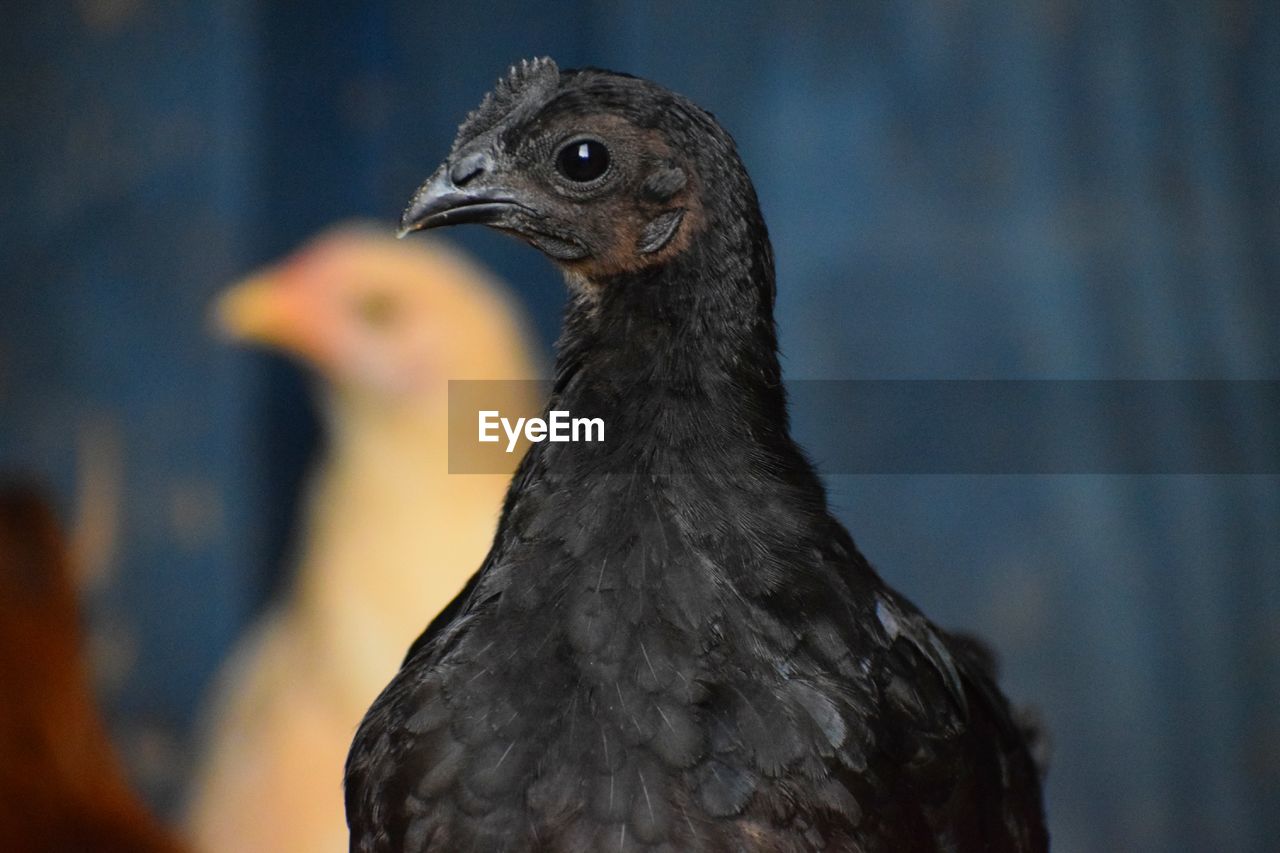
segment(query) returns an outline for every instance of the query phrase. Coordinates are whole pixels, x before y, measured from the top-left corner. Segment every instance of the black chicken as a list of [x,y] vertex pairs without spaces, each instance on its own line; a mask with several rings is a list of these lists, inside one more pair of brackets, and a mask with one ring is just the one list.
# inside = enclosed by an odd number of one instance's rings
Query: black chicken
[[403,217],[402,232],[476,221],[528,240],[564,268],[572,291],[550,407],[604,417],[608,440],[600,444],[535,444],[513,479],[492,551],[462,593],[428,628],[359,727],[346,768],[346,804],[352,851],[1039,851],[1047,848],[1037,768],[980,648],[944,634],[880,579],[827,508],[823,485],[789,435],[773,322],[774,261],[755,193],[730,137],[705,110],[650,82],[600,70],[561,71],[547,58],[514,68],[462,126],[448,159],[419,191]]

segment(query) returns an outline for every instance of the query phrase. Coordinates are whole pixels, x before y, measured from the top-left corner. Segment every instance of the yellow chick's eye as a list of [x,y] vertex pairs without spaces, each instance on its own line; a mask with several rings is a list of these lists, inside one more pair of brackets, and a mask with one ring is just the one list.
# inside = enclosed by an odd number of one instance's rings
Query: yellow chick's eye
[[361,297],[355,304],[355,311],[362,322],[370,327],[379,328],[384,328],[390,325],[395,320],[398,313],[398,307],[395,301],[386,292],[372,292]]

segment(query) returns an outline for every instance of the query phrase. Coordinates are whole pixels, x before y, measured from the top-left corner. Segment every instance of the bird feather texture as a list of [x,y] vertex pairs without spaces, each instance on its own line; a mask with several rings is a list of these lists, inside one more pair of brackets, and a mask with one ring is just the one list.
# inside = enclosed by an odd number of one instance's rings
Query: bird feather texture
[[[1037,773],[1008,705],[982,666],[880,579],[830,512],[819,476],[790,436],[773,317],[774,259],[756,195],[728,133],[704,110],[653,83],[600,70],[558,71],[545,61],[517,70],[466,124],[448,161],[406,211],[406,230],[442,223],[441,206],[486,201],[483,220],[545,249],[564,269],[572,288],[549,408],[601,414],[609,431],[604,444],[534,444],[516,472],[490,554],[458,599],[430,625],[361,724],[347,763],[346,794],[352,851],[1040,851],[1047,848]],[[485,165],[447,186],[449,164],[465,156]],[[657,251],[644,251],[645,238],[669,226],[673,233]],[[547,232],[581,251],[563,255],[541,243]],[[568,172],[556,170],[565,156],[583,158]]]

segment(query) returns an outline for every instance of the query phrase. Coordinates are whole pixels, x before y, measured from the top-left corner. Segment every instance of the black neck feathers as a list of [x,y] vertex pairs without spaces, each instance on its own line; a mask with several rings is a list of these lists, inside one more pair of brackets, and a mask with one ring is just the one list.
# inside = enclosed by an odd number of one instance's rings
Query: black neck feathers
[[721,179],[711,184],[686,248],[664,262],[582,285],[571,303],[559,347],[556,389],[550,407],[605,419],[606,448],[569,447],[551,452],[545,462],[582,470],[700,476],[717,483],[713,494],[737,480],[749,481],[753,490],[765,488],[781,470],[788,472],[788,491],[798,488],[811,506],[825,506],[825,497],[816,475],[790,437],[773,314],[775,284],[772,251],[753,188],[731,148],[720,157],[731,157],[729,169],[720,164]]

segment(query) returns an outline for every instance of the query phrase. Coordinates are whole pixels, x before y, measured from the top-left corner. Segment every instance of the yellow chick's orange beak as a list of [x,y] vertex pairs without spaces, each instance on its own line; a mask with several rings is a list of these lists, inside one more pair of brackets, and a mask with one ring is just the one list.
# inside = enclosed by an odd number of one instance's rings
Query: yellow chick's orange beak
[[216,300],[213,307],[213,319],[218,333],[229,340],[277,348],[307,359],[315,359],[320,355],[321,343],[317,328],[316,318],[310,315],[301,293],[285,284],[275,272],[250,277],[228,288]]

